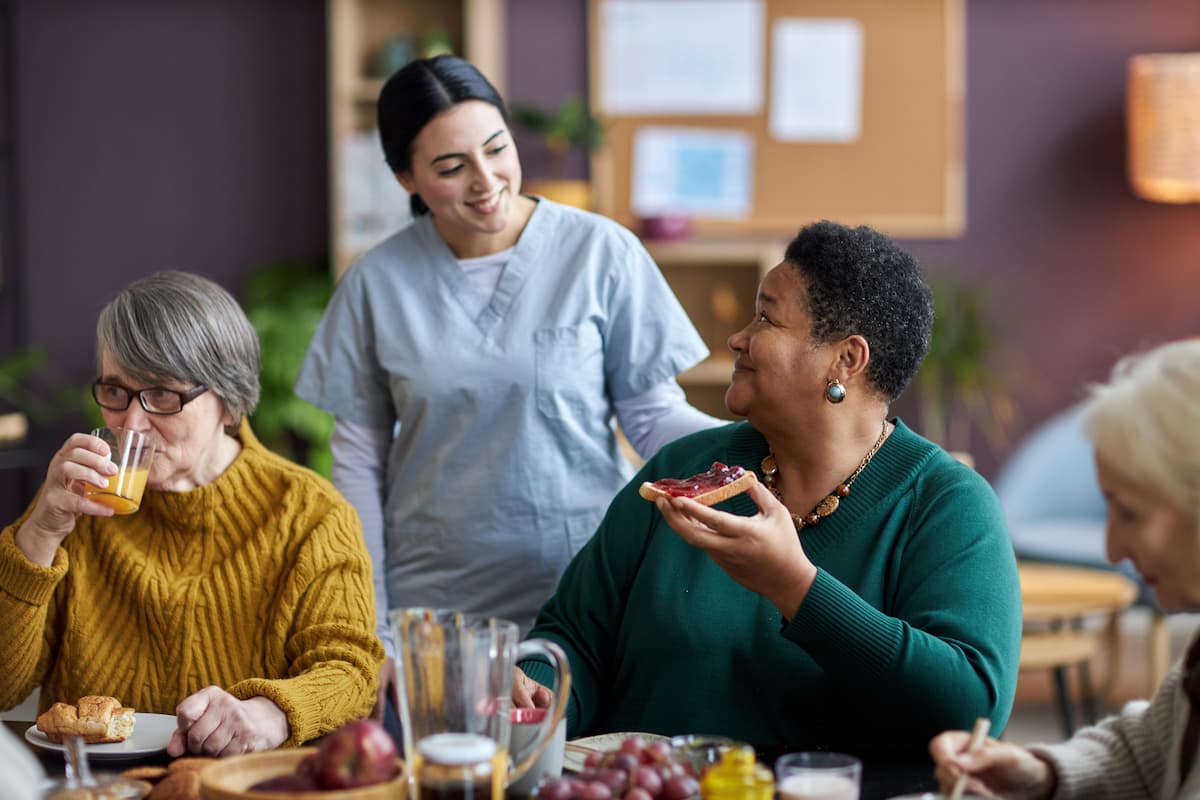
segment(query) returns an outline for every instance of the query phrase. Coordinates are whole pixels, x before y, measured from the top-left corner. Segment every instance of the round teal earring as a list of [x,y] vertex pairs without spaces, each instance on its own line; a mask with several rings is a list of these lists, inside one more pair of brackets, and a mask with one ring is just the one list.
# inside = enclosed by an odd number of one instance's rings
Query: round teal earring
[[825,392],[826,399],[833,404],[838,404],[844,401],[846,394],[846,387],[837,379],[833,379],[828,382]]

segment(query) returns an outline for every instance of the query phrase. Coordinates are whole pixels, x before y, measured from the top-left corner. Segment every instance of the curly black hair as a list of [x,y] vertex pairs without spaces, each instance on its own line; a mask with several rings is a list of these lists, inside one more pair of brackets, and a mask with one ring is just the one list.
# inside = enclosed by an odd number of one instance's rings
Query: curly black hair
[[916,373],[929,348],[934,316],[932,291],[924,279],[919,262],[886,235],[867,226],[850,227],[825,220],[805,226],[787,246],[784,261],[797,270],[807,288],[807,310],[813,321],[812,335],[820,343],[828,343],[856,334],[863,336],[871,347],[866,379],[890,401],[898,397]]

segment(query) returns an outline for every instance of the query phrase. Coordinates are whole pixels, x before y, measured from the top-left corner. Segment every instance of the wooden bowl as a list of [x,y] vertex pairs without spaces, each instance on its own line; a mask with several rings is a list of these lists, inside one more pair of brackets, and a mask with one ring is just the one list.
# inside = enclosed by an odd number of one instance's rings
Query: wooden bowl
[[299,762],[317,748],[305,748],[267,751],[220,759],[203,769],[200,775],[202,800],[393,800],[406,796],[407,784],[403,765],[400,761],[400,773],[390,781],[361,788],[294,793],[286,793],[271,791],[249,791],[248,787],[270,778],[295,772]]

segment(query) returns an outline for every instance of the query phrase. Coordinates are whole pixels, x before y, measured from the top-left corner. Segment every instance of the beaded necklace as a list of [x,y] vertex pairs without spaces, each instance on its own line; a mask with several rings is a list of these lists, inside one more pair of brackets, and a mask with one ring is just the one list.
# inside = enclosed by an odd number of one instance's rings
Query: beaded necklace
[[[834,513],[839,507],[840,501],[849,495],[851,485],[868,465],[881,446],[888,432],[888,424],[885,418],[879,437],[858,466],[844,482],[840,484],[827,496],[820,501],[809,514],[803,516],[789,512],[797,533],[806,527],[811,527],[819,523],[821,519]],[[763,482],[782,503],[783,497],[778,485],[778,468],[772,451],[759,464],[763,474]]]

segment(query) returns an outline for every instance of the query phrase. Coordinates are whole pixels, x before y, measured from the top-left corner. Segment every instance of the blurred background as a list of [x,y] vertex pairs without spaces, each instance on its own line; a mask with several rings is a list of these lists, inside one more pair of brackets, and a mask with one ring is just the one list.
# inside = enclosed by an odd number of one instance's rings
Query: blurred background
[[[340,166],[332,169],[330,132],[338,103],[329,85],[337,0],[169,0],[2,0],[0,12],[0,412],[25,406],[35,418],[22,442],[0,447],[0,519],[14,519],[30,499],[51,450],[84,422],[84,388],[94,376],[93,325],[99,308],[129,281],[162,268],[195,271],[217,280],[259,312],[255,322],[271,326],[272,273],[318,275],[302,305],[319,306],[334,255],[330,221]],[[965,3],[965,230],[954,238],[902,241],[921,258],[934,282],[967,294],[950,306],[976,305],[986,341],[979,356],[987,397],[1003,400],[998,430],[986,414],[965,414],[951,447],[970,451],[981,473],[992,478],[1026,433],[1079,398],[1084,383],[1104,376],[1118,354],[1200,331],[1200,205],[1151,203],[1134,195],[1126,179],[1124,99],[1128,58],[1140,52],[1200,50],[1200,5],[1193,0],[1057,0],[970,0]],[[506,100],[553,110],[588,93],[587,0],[469,0],[461,6],[500,43],[489,51]],[[558,157],[534,129],[516,130],[526,176],[589,177],[586,147]],[[426,29],[355,55],[381,72],[426,48],[461,48],[471,31]],[[928,411],[912,389],[895,410],[917,428]],[[25,397],[3,393],[4,368],[28,389]],[[281,410],[301,430],[322,430],[299,410]],[[389,182],[382,160],[368,148],[363,158]],[[305,438],[282,422],[279,440]]]
[[[126,283],[160,269],[189,270],[216,279],[244,302],[264,341],[264,401],[253,425],[271,445],[322,470],[329,419],[291,397],[291,379],[334,280],[348,257],[404,221],[404,204],[369,133],[373,97],[382,77],[413,56],[454,49],[483,65],[511,105],[526,178],[590,178],[586,100],[589,94],[589,0],[0,0],[0,521],[13,521],[33,497],[49,457],[69,432],[91,426],[87,386],[94,377],[93,329],[98,310]],[[982,475],[995,480],[1031,433],[1074,403],[1123,354],[1200,331],[1200,205],[1150,202],[1135,195],[1127,179],[1125,99],[1129,58],[1135,54],[1200,50],[1200,4],[1193,0],[963,0],[965,220],[961,234],[932,240],[899,237],[924,263],[938,298],[937,340],[928,365],[894,410],[911,425],[950,448],[969,453]],[[688,273],[693,262],[709,259],[769,269],[787,236],[773,246],[661,253],[660,263],[717,355],[725,335],[747,318],[758,272],[729,271],[727,282]],[[1146,630],[1153,612],[1144,604],[1122,619],[1127,635],[1111,700],[1146,693]],[[1013,734],[1017,739],[1056,738],[1058,726],[1041,673],[1023,682]],[[1064,482],[1092,483],[1075,461],[1040,472],[1032,490],[1054,505]],[[726,372],[694,377],[686,385],[695,402],[717,413]],[[1103,507],[1090,509],[1091,560],[1101,561]],[[1177,651],[1192,620],[1171,620],[1172,647]]]

